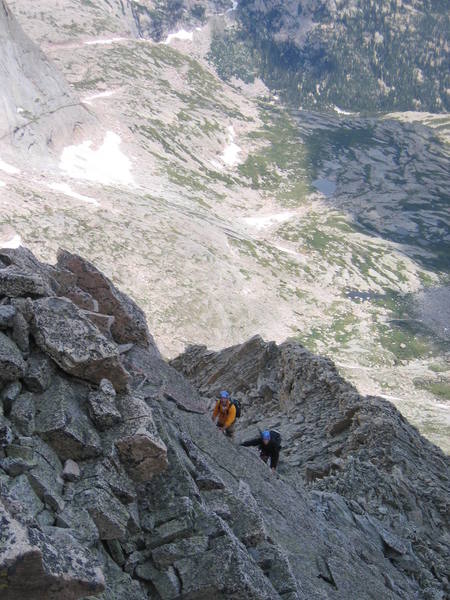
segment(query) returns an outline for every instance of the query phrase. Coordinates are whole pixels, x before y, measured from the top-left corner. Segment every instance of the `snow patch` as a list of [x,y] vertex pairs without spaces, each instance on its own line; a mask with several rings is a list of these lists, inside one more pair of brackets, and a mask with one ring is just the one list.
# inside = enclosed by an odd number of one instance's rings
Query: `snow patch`
[[[259,216],[249,217],[244,218],[243,221],[248,225],[257,229],[264,229],[272,226],[276,224],[282,223],[291,219],[295,214],[294,212],[290,212],[286,211],[288,212],[277,213],[266,215]],[[283,251],[288,251],[284,248],[282,248]]]
[[113,38],[103,39],[98,39],[86,41],[83,43],[86,45],[108,45],[127,40],[127,38],[121,37],[117,37]]
[[356,113],[344,110],[339,108],[340,107],[334,106],[333,108],[337,114],[345,115],[348,116],[356,114]]
[[229,143],[225,148],[223,153],[221,159],[226,166],[233,167],[239,163],[239,155],[242,149],[234,142],[235,138],[235,131],[232,125],[228,128],[229,138]]
[[134,181],[131,173],[131,162],[128,158],[120,149],[121,140],[120,136],[113,132],[109,131],[106,134],[102,145],[96,150],[92,148],[92,141],[86,141],[79,145],[68,146],[62,151],[59,167],[64,172],[71,178],[92,181],[107,185],[134,185]]
[[[189,31],[182,29],[178,31],[178,32],[170,34],[167,37],[162,43],[166,45],[170,44],[172,40],[179,39],[179,40],[188,41],[193,41],[193,31]],[[195,29],[200,30],[200,27]]]
[[3,187],[7,186],[6,185],[6,183],[0,180],[0,188]]
[[5,162],[0,158],[0,170],[6,173],[11,175],[15,175],[20,173],[19,169]]
[[119,90],[109,90],[107,91],[101,92],[88,96],[84,97],[82,100],[83,103],[92,104],[92,101],[101,98],[107,98],[112,96],[116,94]]
[[8,248],[15,249],[20,247],[22,243],[22,239],[21,238],[18,234],[14,234],[9,240],[4,241],[4,242],[0,240],[0,248]]
[[83,201],[98,206],[99,202],[95,199],[88,196],[83,195],[76,192],[66,183],[51,183],[48,187],[53,190],[58,191],[66,195],[75,199]]

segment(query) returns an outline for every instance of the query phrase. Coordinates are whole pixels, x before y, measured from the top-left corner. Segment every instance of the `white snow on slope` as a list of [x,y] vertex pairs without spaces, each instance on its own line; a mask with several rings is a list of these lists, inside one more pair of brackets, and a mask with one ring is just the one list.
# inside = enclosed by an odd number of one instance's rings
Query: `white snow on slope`
[[193,39],[193,31],[189,32],[183,29],[182,29],[177,32],[172,34],[169,34],[163,44],[170,44],[171,41],[175,39],[185,40],[192,41]]
[[3,187],[7,186],[6,185],[6,183],[0,180],[0,188]]
[[229,136],[229,143],[225,148],[223,153],[221,159],[227,166],[232,167],[239,163],[239,155],[242,149],[234,142],[235,138],[235,131],[232,125],[228,128]]
[[92,149],[92,141],[86,141],[79,145],[68,146],[62,151],[59,168],[72,178],[97,182],[106,185],[134,185],[134,181],[131,172],[131,162],[128,158],[120,149],[121,140],[120,136],[113,132],[109,131],[106,134],[102,145],[97,149]]
[[20,172],[21,171],[17,168],[5,162],[0,158],[0,170],[8,174],[12,175],[19,174]]
[[21,238],[18,234],[14,234],[11,238],[5,241],[0,240],[0,248],[8,248],[15,249],[21,246],[22,242]]
[[[287,221],[293,217],[296,214],[292,212],[281,212],[283,213],[278,213],[266,215],[250,217],[243,218],[244,223],[248,225],[257,229],[262,229]],[[287,250],[283,248],[284,252]]]
[[347,116],[356,114],[356,113],[344,110],[339,108],[340,107],[335,106],[333,107],[336,113],[343,115],[347,115]]
[[89,104],[92,104],[92,101],[97,99],[110,97],[116,94],[119,90],[109,90],[101,92],[91,95],[87,96],[83,98],[82,97],[82,102]]
[[[168,35],[167,37],[162,43],[166,45],[170,44],[173,40],[177,39],[185,41],[193,41],[193,39],[194,31],[189,31],[182,29],[177,32]],[[197,27],[196,26],[195,31],[201,31],[202,27]]]
[[88,196],[83,195],[76,192],[66,183],[51,183],[48,187],[53,190],[58,191],[66,195],[75,199],[83,201],[98,206],[99,202],[95,199]]
[[127,38],[121,37],[114,37],[116,38],[102,39],[98,39],[86,41],[83,43],[86,45],[107,45],[116,43],[122,41],[127,40]]

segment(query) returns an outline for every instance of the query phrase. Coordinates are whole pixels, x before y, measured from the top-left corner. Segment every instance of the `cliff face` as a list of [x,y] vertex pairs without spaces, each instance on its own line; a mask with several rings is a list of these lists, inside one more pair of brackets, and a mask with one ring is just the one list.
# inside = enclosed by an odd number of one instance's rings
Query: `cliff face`
[[70,89],[63,77],[37,46],[26,36],[6,3],[2,0],[0,4],[0,46],[2,50],[0,56],[0,142],[11,144],[27,152],[31,150],[36,154],[54,151],[69,140],[77,139],[77,133],[83,125],[90,122],[92,118]]
[[419,434],[388,401],[374,397],[362,397],[353,386],[340,377],[333,363],[327,358],[315,356],[296,342],[287,342],[278,346],[256,337],[243,344],[214,353],[201,346],[193,346],[172,362],[203,394],[212,396],[222,389],[228,389],[234,397],[241,399],[244,409],[240,423],[239,440],[258,435],[258,429],[274,428],[281,433],[283,441],[282,463],[280,469],[284,479],[297,490],[306,488],[322,507],[324,513],[337,516],[336,529],[347,518],[343,515],[338,516],[329,505],[330,498],[347,501],[353,512],[352,521],[356,528],[369,532],[373,527],[379,531],[383,541],[384,554],[397,569],[417,581],[425,597],[440,597],[448,584],[449,547],[447,526],[449,479],[449,459],[442,452]]
[[238,16],[245,32],[244,37],[252,41],[263,76],[269,84],[284,91],[292,101],[305,107],[336,106],[350,110],[421,110],[442,111],[449,109],[448,84],[448,45],[445,37],[449,27],[448,8],[445,2],[408,0],[401,2],[366,1],[357,3],[349,0],[294,0],[284,1],[244,0],[239,3]]
[[[329,361],[311,355],[295,343],[276,346],[255,338],[246,344],[217,353],[194,347],[170,366],[161,359],[140,309],[89,262],[62,250],[55,267],[40,263],[25,249],[0,251],[0,509],[2,516],[0,556],[0,586],[2,599],[99,598],[106,600],[233,599],[276,600],[444,598],[446,582],[445,492],[448,487],[448,461],[440,451],[422,438],[387,402],[363,398],[337,375]],[[219,433],[206,413],[209,396],[224,386],[243,399],[244,413],[238,429],[240,438],[255,432],[256,425],[277,426],[284,436],[280,476],[272,475],[254,452],[239,447]]]

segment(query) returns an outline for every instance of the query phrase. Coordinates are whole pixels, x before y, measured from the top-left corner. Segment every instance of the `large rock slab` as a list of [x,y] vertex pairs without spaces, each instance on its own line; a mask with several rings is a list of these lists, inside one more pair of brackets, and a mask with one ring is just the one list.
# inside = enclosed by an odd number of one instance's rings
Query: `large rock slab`
[[100,383],[99,390],[91,391],[88,398],[88,409],[90,417],[98,429],[102,431],[107,429],[120,422],[122,417],[116,406],[116,393],[110,381],[103,379]]
[[42,394],[36,396],[36,415],[35,420],[36,430],[43,439],[48,442],[63,462],[68,459],[81,460],[98,456],[102,453],[100,437],[82,408],[88,391],[84,385],[70,383],[60,377],[55,377],[52,386]]
[[161,439],[154,423],[151,410],[143,399],[137,395],[118,398],[118,405],[123,418],[123,423],[114,432],[115,445],[121,461],[130,477],[135,481],[140,482],[148,481],[168,467],[167,454],[167,447]]
[[4,333],[0,332],[0,380],[5,382],[17,380],[25,375],[26,366],[21,353],[16,344],[8,337]]
[[78,286],[98,302],[99,312],[115,317],[111,327],[113,338],[120,344],[132,342],[145,347],[152,346],[156,349],[153,339],[149,332],[144,312],[127,296],[118,290],[107,277],[100,272],[94,265],[82,258],[62,249],[58,253],[58,267],[66,269],[76,274]]
[[106,339],[93,324],[72,302],[64,298],[49,297],[33,301],[32,332],[39,347],[50,356],[63,370],[72,375],[94,382],[98,384],[104,378],[108,378],[113,384],[117,390],[124,390],[129,379],[129,375],[121,364],[116,344]]
[[225,536],[213,541],[208,552],[193,558],[184,558],[175,562],[174,565],[182,584],[183,593],[189,598],[246,598],[246,600],[274,600],[280,597],[270,582],[244,550],[242,546]]
[[34,353],[27,359],[27,370],[24,379],[24,383],[29,390],[33,392],[43,392],[49,387],[53,373],[54,373],[53,364],[49,357],[41,353]]
[[73,600],[103,591],[104,587],[104,578],[100,569],[92,565],[89,557],[78,543],[69,535],[45,534],[34,527],[26,526],[13,517],[0,501],[1,540],[0,549],[0,597],[4,600],[60,600]]
[[15,307],[11,305],[2,305],[0,308],[0,329],[6,329],[12,326],[14,317],[16,313]]
[[0,270],[0,296],[13,297],[38,297],[52,294],[51,289],[43,278],[39,275],[19,269],[17,266],[12,265]]

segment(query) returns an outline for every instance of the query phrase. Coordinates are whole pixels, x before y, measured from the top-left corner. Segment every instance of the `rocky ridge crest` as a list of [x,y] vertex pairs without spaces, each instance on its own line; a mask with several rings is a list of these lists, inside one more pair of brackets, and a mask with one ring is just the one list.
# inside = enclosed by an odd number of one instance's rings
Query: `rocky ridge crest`
[[[26,249],[0,251],[0,509],[1,513],[0,594],[5,600],[99,598],[104,600],[237,599],[271,600],[444,598],[446,542],[443,505],[448,465],[444,456],[407,424],[391,406],[374,399],[364,400],[336,375],[330,363],[291,343],[278,348],[257,338],[240,347],[213,354],[202,348],[191,349],[170,366],[161,358],[140,309],[91,264],[77,256],[61,250],[56,266],[42,264]],[[246,435],[261,419],[269,425],[279,424],[289,448],[304,436],[299,452],[284,451],[281,477],[273,477],[255,453],[240,448],[218,433],[205,412],[210,395],[225,385],[243,398],[245,409],[240,435]],[[427,468],[430,485],[409,489],[409,502],[416,501],[417,541],[408,537],[411,529],[394,526],[409,524],[413,518],[402,499],[404,486],[410,485],[412,460],[418,471]],[[397,495],[390,505],[380,502],[380,484],[384,481],[386,491]],[[386,444],[376,454],[372,440],[384,428]],[[335,453],[339,441],[342,464],[323,470]],[[352,474],[354,498],[337,482]],[[358,477],[363,460],[378,477]],[[307,462],[310,474],[304,483],[303,467]],[[430,562],[426,565],[422,548],[429,552]]]

